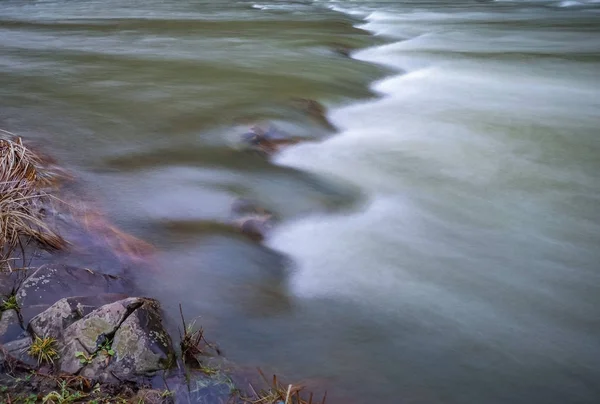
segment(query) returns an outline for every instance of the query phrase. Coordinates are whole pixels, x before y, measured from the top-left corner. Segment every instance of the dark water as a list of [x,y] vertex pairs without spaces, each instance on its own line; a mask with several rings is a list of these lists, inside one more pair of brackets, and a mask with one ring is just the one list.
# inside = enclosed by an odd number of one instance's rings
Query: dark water
[[[122,228],[158,246],[160,271],[137,276],[143,291],[160,299],[173,319],[180,301],[189,316],[198,315],[209,336],[219,341],[229,359],[243,365],[258,365],[293,379],[306,379],[329,389],[331,403],[595,403],[600,401],[600,252],[600,157],[600,4],[589,1],[471,2],[409,2],[85,1],[3,1],[0,5],[0,127],[35,138],[74,170]],[[262,247],[227,228],[231,203],[239,197],[255,199],[278,215],[280,223]],[[292,147],[270,161],[239,149],[238,138],[253,122],[269,122],[311,142]],[[335,132],[303,113],[294,98],[314,98],[328,106]]]

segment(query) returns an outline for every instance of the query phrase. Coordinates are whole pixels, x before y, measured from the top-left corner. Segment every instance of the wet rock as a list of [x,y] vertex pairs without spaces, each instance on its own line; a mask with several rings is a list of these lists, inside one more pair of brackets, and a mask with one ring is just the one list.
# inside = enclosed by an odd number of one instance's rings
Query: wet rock
[[0,272],[0,295],[4,296],[8,296],[14,294],[18,290],[20,286],[27,277],[29,271],[25,270],[15,270],[10,272]]
[[29,336],[24,338],[20,339],[7,343],[3,346],[6,351],[11,357],[16,359],[32,367],[36,366],[37,362],[35,359],[28,355],[29,348],[32,344],[32,340]]
[[[60,299],[73,296],[94,296],[107,293],[125,293],[127,288],[124,282],[119,278],[98,273],[91,270],[62,265],[58,266],[46,265],[36,270],[23,282],[16,295],[18,304],[22,309],[23,323],[28,323],[33,317]],[[35,310],[36,306],[39,310]]]
[[160,311],[160,307],[157,301],[146,299],[143,305],[135,310],[120,326],[116,332],[112,344],[115,355],[110,365],[111,373],[121,380],[133,380],[137,376],[146,376],[171,366],[174,362],[174,353],[170,337],[163,327]]
[[280,151],[282,148],[299,143],[302,139],[295,138],[271,125],[265,129],[261,127],[257,126],[252,127],[249,132],[242,135],[242,141],[247,144],[249,149],[253,150],[268,156]]
[[350,57],[352,49],[344,46],[342,45],[337,45],[332,48],[332,49],[335,53],[341,56],[346,57]]
[[275,221],[272,213],[265,209],[258,206],[258,204],[250,200],[244,199],[239,199],[233,203],[231,209],[233,217],[234,215],[233,223],[241,232],[253,240],[258,241],[262,241],[268,232],[273,226]]
[[257,216],[244,218],[239,220],[238,224],[240,231],[251,239],[257,241],[263,241],[266,235],[273,225],[272,219],[270,215],[265,215],[263,216]]
[[0,343],[5,343],[13,340],[23,333],[23,330],[20,325],[19,318],[17,311],[13,310],[6,310],[1,312],[0,313]]
[[322,104],[315,100],[304,98],[295,98],[291,100],[295,107],[300,110],[309,117],[320,124],[327,128],[331,130],[335,130],[335,128],[329,121],[326,116],[326,108]]
[[61,338],[64,330],[75,322],[81,319],[96,309],[104,305],[126,298],[126,296],[121,294],[102,294],[97,296],[85,296],[64,298],[60,300],[41,313],[36,316],[29,322],[28,329],[32,334],[42,337],[51,337],[57,339]]
[[93,357],[90,363],[86,365],[82,369],[78,374],[84,377],[95,380],[102,383],[117,384],[120,382],[110,371],[109,367],[112,359],[111,355],[100,353]]

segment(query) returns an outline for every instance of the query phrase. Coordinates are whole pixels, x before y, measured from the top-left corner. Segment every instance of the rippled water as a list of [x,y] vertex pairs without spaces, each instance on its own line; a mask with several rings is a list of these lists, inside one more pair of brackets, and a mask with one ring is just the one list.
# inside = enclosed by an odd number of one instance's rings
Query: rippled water
[[[0,126],[40,140],[81,176],[122,227],[160,247],[160,271],[138,277],[144,292],[159,297],[173,317],[180,301],[190,315],[200,315],[208,334],[219,340],[229,358],[241,364],[256,365],[329,388],[331,402],[382,403],[594,403],[600,401],[600,263],[600,177],[600,4],[590,1],[447,2],[301,1],[296,2],[200,1],[59,1],[4,1],[0,6]],[[223,225],[229,219],[231,203],[238,197],[254,198],[278,215],[280,223],[262,247]],[[238,149],[238,136],[256,121],[269,121],[309,142],[287,149],[271,162]],[[299,112],[293,98],[313,98],[327,104],[335,132]],[[351,60],[339,51],[354,48]]]

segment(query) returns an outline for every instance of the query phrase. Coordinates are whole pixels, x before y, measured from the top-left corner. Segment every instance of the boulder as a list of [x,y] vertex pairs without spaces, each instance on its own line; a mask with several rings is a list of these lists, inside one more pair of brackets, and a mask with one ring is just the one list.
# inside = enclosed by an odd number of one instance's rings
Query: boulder
[[21,339],[15,340],[8,343],[4,344],[3,348],[9,356],[29,366],[34,367],[37,365],[37,361],[27,354],[30,346],[31,346],[32,340],[29,336]]
[[28,323],[32,318],[60,299],[73,296],[96,296],[101,294],[112,293],[124,294],[127,288],[125,284],[120,278],[95,272],[91,270],[63,265],[56,266],[44,265],[33,272],[22,284],[16,293],[17,301],[22,309],[21,313],[24,323]]

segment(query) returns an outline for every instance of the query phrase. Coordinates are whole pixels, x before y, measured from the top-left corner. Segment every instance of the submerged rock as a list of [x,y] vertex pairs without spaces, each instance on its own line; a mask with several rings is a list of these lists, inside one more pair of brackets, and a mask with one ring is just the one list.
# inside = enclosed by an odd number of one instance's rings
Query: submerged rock
[[242,135],[242,141],[247,145],[250,150],[253,150],[265,155],[269,156],[281,150],[282,148],[299,143],[302,139],[293,137],[270,124],[266,129],[259,126],[254,126],[246,133]]
[[330,130],[335,130],[335,127],[331,123],[326,116],[326,108],[322,104],[315,100],[306,98],[292,98],[292,104],[313,120],[326,128]]
[[256,241],[262,241],[266,235],[273,226],[275,221],[273,214],[269,211],[261,207],[253,201],[245,199],[239,199],[232,204],[231,210],[234,218],[233,223],[243,234]]
[[263,216],[259,216],[243,218],[238,221],[238,225],[241,232],[253,240],[258,241],[262,241],[265,237],[268,232],[273,226],[272,219],[270,215]]

